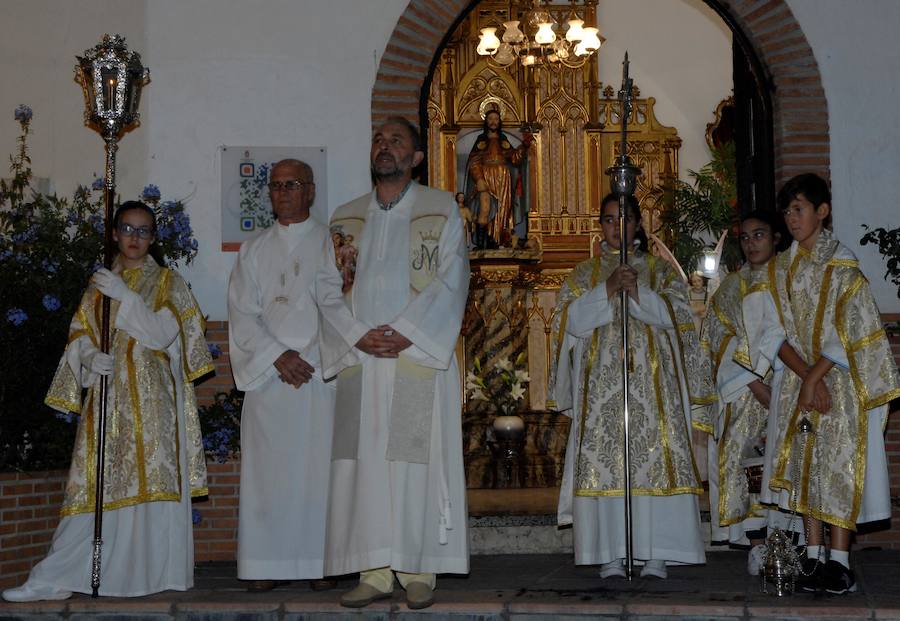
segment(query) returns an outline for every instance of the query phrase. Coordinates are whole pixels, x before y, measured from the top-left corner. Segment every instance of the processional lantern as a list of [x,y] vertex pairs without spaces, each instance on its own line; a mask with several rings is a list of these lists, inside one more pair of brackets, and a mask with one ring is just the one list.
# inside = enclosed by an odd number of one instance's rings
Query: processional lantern
[[107,35],[95,46],[85,51],[83,56],[77,57],[78,63],[75,69],[75,79],[82,87],[85,100],[84,123],[99,132],[105,140],[117,140],[126,132],[140,125],[140,117],[138,110],[142,88],[150,81],[149,70],[142,66],[140,56],[136,51],[129,54],[124,38],[118,35]]
[[[106,158],[104,184],[105,227],[104,232],[103,265],[108,269],[112,267],[113,253],[112,231],[115,190],[116,154],[119,139],[128,131],[138,126],[140,122],[138,110],[142,88],[150,81],[149,70],[141,64],[140,55],[136,52],[129,53],[124,38],[118,35],[105,34],[100,43],[84,52],[83,56],[76,56],[75,81],[81,85],[85,101],[84,121],[86,125],[99,132],[105,143]],[[98,596],[101,576],[101,561],[106,419],[108,387],[108,376],[102,375],[100,380],[95,481],[94,534],[93,538],[91,582],[93,598]],[[100,349],[104,354],[110,351],[110,298],[103,296]]]

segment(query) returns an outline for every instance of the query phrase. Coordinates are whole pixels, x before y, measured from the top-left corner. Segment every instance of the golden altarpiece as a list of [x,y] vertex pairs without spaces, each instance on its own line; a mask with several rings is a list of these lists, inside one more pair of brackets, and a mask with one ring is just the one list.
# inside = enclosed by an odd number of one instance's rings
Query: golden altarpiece
[[[499,360],[525,352],[531,380],[522,413],[527,425],[525,447],[515,460],[498,459],[496,448],[487,440],[492,412],[483,401],[464,400],[464,446],[471,512],[537,511],[554,512],[569,419],[546,410],[546,393],[550,354],[550,329],[559,286],[574,264],[590,257],[602,238],[598,217],[600,199],[610,190],[605,169],[612,164],[620,143],[619,103],[614,89],[598,82],[598,62],[620,62],[603,58],[602,48],[580,69],[523,66],[517,62],[506,68],[475,52],[480,28],[514,19],[533,4],[522,0],[482,0],[458,26],[442,50],[432,77],[427,105],[428,167],[429,184],[455,193],[465,188],[466,160],[473,138],[482,131],[484,110],[493,108],[501,111],[504,132],[516,139],[526,132],[534,134],[528,153],[528,240],[526,253],[503,249],[472,252],[470,292],[458,354],[467,372],[478,356],[484,368],[492,368]],[[675,129],[661,125],[654,116],[654,98],[642,98],[636,87],[634,111],[628,126],[628,146],[632,161],[642,169],[637,191],[645,227],[655,230],[660,210],[650,191],[677,174],[680,140]],[[478,494],[480,488],[529,488],[531,493],[514,495]],[[586,24],[596,23],[596,0],[586,5]],[[553,8],[558,23],[565,23],[568,5]]]

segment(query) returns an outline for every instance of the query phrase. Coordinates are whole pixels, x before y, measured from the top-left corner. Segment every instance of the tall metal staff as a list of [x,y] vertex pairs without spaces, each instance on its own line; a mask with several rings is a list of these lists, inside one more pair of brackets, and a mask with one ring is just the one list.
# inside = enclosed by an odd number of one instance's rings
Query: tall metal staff
[[[104,244],[104,267],[111,270],[113,258],[112,226],[115,191],[116,154],[119,139],[127,132],[140,124],[138,109],[142,87],[150,81],[148,69],[142,66],[139,54],[135,52],[129,54],[123,36],[106,34],[96,46],[85,51],[83,57],[76,56],[75,81],[81,85],[85,100],[84,120],[86,125],[101,134],[104,141],[106,158],[104,192],[105,219]],[[100,375],[99,410],[97,434],[94,527],[91,576],[92,596],[98,598],[101,574],[101,559],[108,376]],[[100,349],[103,353],[110,353],[110,299],[104,295],[102,302]]]
[[[632,163],[627,153],[627,125],[633,108],[632,81],[629,77],[629,61],[627,51],[623,63],[623,74],[622,85],[619,92],[621,130],[620,145],[620,154],[615,165],[605,170],[610,177],[610,190],[618,196],[619,210],[620,265],[626,265],[628,253],[626,234],[626,228],[628,212],[627,199],[634,196],[637,176],[641,174],[641,169]],[[629,349],[628,328],[628,294],[624,289],[620,292],[621,312],[623,401],[624,421],[624,491],[626,554],[626,574],[628,581],[633,578],[632,495],[629,417],[629,376],[628,353]]]

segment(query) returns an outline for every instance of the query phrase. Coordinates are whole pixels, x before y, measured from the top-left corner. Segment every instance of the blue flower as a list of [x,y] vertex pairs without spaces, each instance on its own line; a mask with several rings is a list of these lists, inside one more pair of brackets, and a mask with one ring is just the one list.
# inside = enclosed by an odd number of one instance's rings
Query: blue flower
[[44,259],[41,264],[42,269],[51,275],[57,272],[59,267],[59,263],[51,261]]
[[31,108],[25,104],[21,104],[15,109],[14,116],[15,120],[21,123],[29,123],[33,116],[33,112]]
[[147,184],[144,188],[141,195],[144,200],[159,200],[161,196],[160,190],[157,185],[151,184]]
[[6,315],[7,320],[15,326],[19,326],[29,318],[25,311],[20,308],[9,308]]
[[159,241],[166,241],[171,235],[172,230],[170,226],[163,224],[165,225],[160,225],[157,229],[156,236]]
[[212,358],[216,359],[220,357],[222,353],[221,349],[216,344],[212,343],[208,343],[208,349],[210,354]]
[[99,214],[93,214],[87,220],[90,225],[99,233],[104,233],[104,226],[103,217]]
[[28,255],[20,253],[15,254],[15,260],[19,263],[26,266],[31,265],[32,262],[30,257]]
[[11,249],[6,248],[1,251],[0,252],[0,261],[6,260],[7,259],[11,257],[13,253]]
[[51,294],[47,294],[43,296],[42,303],[46,310],[53,312],[57,310],[61,307],[61,303],[59,299],[55,296]]
[[192,508],[192,524],[195,525],[199,524],[202,520],[202,516],[201,512],[197,509],[196,508]]
[[103,178],[98,177],[92,182],[91,187],[92,190],[101,190],[104,188],[105,182]]

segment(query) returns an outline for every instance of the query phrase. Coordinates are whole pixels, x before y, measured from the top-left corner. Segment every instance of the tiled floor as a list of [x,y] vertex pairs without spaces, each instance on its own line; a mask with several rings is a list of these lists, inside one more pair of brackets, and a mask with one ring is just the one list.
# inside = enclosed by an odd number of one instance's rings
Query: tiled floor
[[128,600],[102,598],[95,600],[79,594],[67,601],[17,605],[0,603],[0,619],[133,619],[235,621],[255,619],[279,620],[414,619],[501,621],[571,620],[624,618],[643,621],[671,619],[766,619],[863,619],[900,621],[900,551],[867,550],[852,555],[860,591],[844,596],[799,593],[782,599],[761,593],[758,580],[745,575],[745,552],[718,551],[709,553],[706,566],[669,568],[669,579],[599,580],[596,567],[575,567],[569,555],[503,555],[473,556],[469,576],[440,576],[435,606],[421,612],[407,610],[403,591],[398,588],[392,600],[381,601],[359,612],[342,608],[336,603],[340,593],[356,584],[353,576],[340,580],[338,590],[313,593],[305,582],[296,582],[262,594],[247,593],[243,584],[236,580],[234,564],[205,565],[197,567],[195,589],[184,593],[170,592]]

